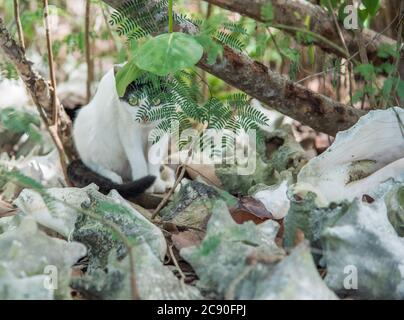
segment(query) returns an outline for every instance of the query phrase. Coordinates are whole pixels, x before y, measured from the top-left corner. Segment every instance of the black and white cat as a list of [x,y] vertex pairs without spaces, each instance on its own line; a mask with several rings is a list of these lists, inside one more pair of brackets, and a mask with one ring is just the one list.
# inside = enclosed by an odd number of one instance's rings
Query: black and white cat
[[97,92],[91,102],[80,110],[74,123],[73,136],[74,142],[82,162],[77,162],[69,168],[70,175],[76,178],[82,168],[82,163],[97,174],[105,178],[100,189],[114,189],[130,195],[131,191],[136,194],[144,191],[152,193],[163,193],[173,186],[175,178],[172,170],[164,173],[164,180],[160,168],[168,146],[168,136],[153,145],[149,142],[149,134],[156,127],[156,123],[140,122],[135,119],[140,106],[133,106],[123,99],[119,98],[116,88],[115,79],[115,69],[113,68],[104,76],[99,84]]

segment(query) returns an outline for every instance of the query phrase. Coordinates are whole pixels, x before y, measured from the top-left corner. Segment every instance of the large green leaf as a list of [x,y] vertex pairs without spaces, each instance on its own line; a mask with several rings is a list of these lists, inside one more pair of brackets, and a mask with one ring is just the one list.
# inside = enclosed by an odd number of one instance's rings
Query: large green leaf
[[138,67],[142,69],[158,75],[163,76],[194,66],[202,57],[203,53],[203,48],[192,36],[182,33],[171,33],[160,35],[147,41],[142,47],[138,49],[135,55],[135,60]]
[[116,86],[119,97],[123,97],[129,84],[135,80],[141,75],[142,71],[137,66],[134,59],[132,59],[121,68],[117,73],[115,77],[116,77]]

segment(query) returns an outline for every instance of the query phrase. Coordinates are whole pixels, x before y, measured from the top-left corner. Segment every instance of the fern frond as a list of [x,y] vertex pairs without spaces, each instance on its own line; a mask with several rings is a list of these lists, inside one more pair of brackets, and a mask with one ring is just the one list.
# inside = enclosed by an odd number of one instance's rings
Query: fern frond
[[242,51],[244,49],[245,45],[245,43],[241,40],[239,39],[237,35],[223,31],[218,31],[216,34],[216,38],[223,44],[228,46],[236,50]]
[[110,24],[117,27],[118,33],[122,36],[126,36],[130,39],[138,39],[159,31],[159,26],[167,21],[167,15],[162,13],[166,12],[168,1],[166,0],[161,0],[150,3],[148,0],[127,0],[122,3],[118,9],[113,12],[110,18]]

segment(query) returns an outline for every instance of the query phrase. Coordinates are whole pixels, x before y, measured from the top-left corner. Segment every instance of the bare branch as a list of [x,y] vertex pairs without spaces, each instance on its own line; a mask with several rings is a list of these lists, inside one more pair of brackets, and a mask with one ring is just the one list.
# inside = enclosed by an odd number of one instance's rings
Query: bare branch
[[87,71],[87,83],[86,87],[87,91],[87,103],[89,103],[91,98],[91,85],[93,81],[94,76],[93,63],[91,55],[91,49],[90,28],[90,22],[91,4],[91,0],[86,0],[85,22],[85,51],[86,55]]
[[[74,149],[71,137],[71,129],[72,125],[70,120],[63,107],[55,95],[55,107],[58,113],[58,128],[51,123],[50,119],[53,119],[54,110],[53,109],[53,101],[52,90],[49,84],[33,67],[33,63],[29,61],[26,57],[23,49],[12,37],[6,28],[1,17],[0,20],[0,47],[4,52],[6,56],[15,67],[26,86],[42,118],[47,126],[49,132],[60,154],[61,148],[65,148],[68,152],[68,156],[74,157]],[[61,155],[62,166],[66,163]]]
[[14,12],[15,20],[17,28],[18,35],[21,48],[25,51],[25,44],[22,26],[20,16],[20,9],[19,0],[14,0]]

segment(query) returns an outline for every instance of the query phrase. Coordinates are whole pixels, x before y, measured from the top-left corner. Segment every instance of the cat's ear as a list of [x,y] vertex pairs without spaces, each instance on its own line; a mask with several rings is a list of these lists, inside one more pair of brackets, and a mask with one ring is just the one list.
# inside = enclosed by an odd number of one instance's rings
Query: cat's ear
[[121,68],[120,66],[116,65],[114,67],[114,73],[115,77],[116,75]]
[[123,66],[127,63],[121,63],[123,64],[114,65],[114,74],[115,76],[122,67],[123,69]]

